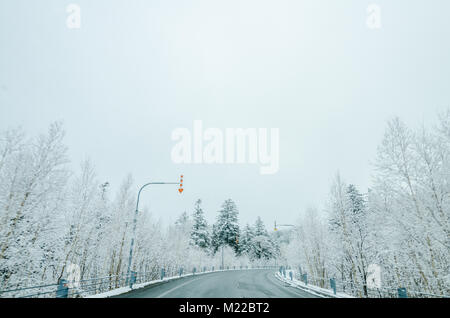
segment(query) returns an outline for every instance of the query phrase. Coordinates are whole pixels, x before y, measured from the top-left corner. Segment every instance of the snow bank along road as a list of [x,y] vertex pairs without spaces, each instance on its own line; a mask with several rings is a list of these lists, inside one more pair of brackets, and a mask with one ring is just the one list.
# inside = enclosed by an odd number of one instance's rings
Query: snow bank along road
[[210,273],[206,274],[190,276],[174,280],[163,282],[116,296],[114,297],[141,298],[245,298],[311,298],[316,296],[290,286],[278,280],[274,274],[276,270],[236,270]]

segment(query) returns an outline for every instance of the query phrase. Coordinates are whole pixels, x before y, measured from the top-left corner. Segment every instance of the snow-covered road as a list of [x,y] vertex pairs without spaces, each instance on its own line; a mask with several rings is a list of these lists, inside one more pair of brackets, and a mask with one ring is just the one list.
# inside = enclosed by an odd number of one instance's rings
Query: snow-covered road
[[116,296],[117,297],[140,298],[311,298],[318,297],[303,291],[289,286],[276,279],[274,270],[256,270],[241,270],[217,272],[206,274],[186,277],[166,282],[155,284],[145,288],[135,290],[128,293]]

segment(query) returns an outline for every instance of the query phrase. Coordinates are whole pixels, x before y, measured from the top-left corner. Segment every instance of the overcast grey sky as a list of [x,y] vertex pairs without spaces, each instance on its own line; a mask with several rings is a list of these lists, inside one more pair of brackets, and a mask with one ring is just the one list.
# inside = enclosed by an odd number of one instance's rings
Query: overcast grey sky
[[[355,183],[363,192],[370,185],[371,165],[387,120],[397,115],[412,125],[432,122],[436,112],[450,106],[450,2],[446,0],[421,1],[307,0],[275,0],[131,1],[99,0],[47,1],[0,0],[0,130],[20,125],[31,134],[44,131],[52,121],[63,120],[67,133],[66,141],[74,169],[84,157],[90,157],[96,166],[99,179],[110,182],[115,190],[127,173],[132,173],[137,185],[150,181],[177,181],[181,172],[185,175],[185,192],[181,195],[171,186],[147,189],[142,198],[156,216],[170,222],[183,210],[192,211],[195,199],[202,198],[207,218],[211,222],[224,199],[233,198],[239,207],[241,222],[253,222],[258,214],[270,225],[274,219],[281,223],[294,222],[301,210],[311,205],[322,207],[327,197],[331,178],[338,169],[347,182]],[[280,128],[280,169],[276,175],[260,175],[258,165],[176,165],[171,161],[172,131],[179,127],[191,128],[195,119],[201,119],[205,128]],[[381,29],[371,30],[366,25],[367,7],[372,1],[381,7]],[[81,29],[68,29],[66,8],[72,2],[81,7]]]

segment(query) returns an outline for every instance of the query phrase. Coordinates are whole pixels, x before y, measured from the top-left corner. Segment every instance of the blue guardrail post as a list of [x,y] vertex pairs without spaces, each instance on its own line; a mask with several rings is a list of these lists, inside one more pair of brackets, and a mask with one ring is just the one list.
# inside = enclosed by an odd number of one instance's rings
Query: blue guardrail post
[[179,273],[180,276],[182,276],[183,272],[183,268],[180,268]]
[[302,275],[302,279],[305,284],[308,285],[308,282],[307,273],[305,273]]
[[131,271],[130,284],[130,288],[132,288],[132,285],[136,283],[137,276],[137,272],[135,271]]
[[165,276],[165,272],[164,268],[161,268],[161,275],[160,273],[161,280],[163,280]]
[[68,298],[68,292],[69,290],[68,285],[68,281],[64,279],[61,279],[56,292],[56,298]]
[[330,278],[330,286],[333,291],[334,295],[336,295],[336,282],[334,278]]
[[406,288],[398,288],[398,298],[408,298],[407,293],[407,292]]
[[293,279],[293,272],[291,271],[289,271],[289,275],[292,282]]

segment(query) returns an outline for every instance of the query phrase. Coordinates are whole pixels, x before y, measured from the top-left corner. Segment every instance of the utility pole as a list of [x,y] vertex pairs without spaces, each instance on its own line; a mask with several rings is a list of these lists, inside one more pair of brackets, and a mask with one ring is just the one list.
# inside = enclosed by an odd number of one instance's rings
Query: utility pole
[[152,182],[144,184],[140,189],[138,193],[136,205],[136,208],[134,216],[133,225],[132,237],[130,246],[128,266],[126,280],[129,284],[130,288],[132,287],[132,281],[130,276],[131,272],[132,257],[135,238],[135,235],[137,220],[139,206],[140,196],[141,193],[144,188],[150,185],[176,184],[181,186],[179,190],[178,188],[179,194],[183,191],[182,187],[183,175],[181,175],[181,181],[179,182]]

